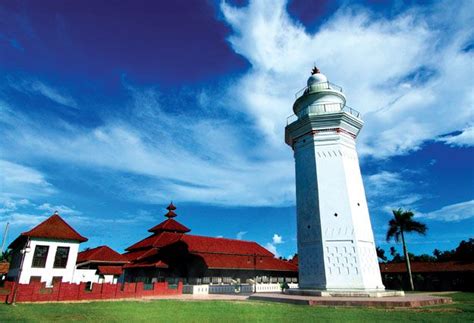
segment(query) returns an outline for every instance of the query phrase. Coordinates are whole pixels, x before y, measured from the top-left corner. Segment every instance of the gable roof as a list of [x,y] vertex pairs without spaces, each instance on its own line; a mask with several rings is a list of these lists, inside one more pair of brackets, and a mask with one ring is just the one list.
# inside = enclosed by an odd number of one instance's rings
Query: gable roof
[[128,261],[127,258],[107,246],[101,246],[83,251],[78,253],[77,263],[90,262],[106,262],[125,263]]
[[[198,252],[222,254],[247,255],[251,255],[268,256],[272,257],[275,255],[255,242],[240,240],[221,238],[210,237],[168,232],[162,232],[162,233],[152,235],[140,241],[126,249],[129,253],[138,250],[148,248],[162,248],[177,242],[180,241],[184,242],[188,247],[189,253]],[[143,254],[141,254],[139,258],[143,258]],[[129,259],[134,259],[130,257],[126,257]]]
[[104,275],[121,275],[123,271],[122,266],[98,266],[98,273]]
[[65,220],[60,217],[58,213],[55,213],[47,219],[36,226],[30,230],[22,233],[10,244],[9,248],[14,248],[28,237],[33,238],[40,238],[62,240],[68,240],[73,241],[84,242],[88,240],[88,239],[79,234],[76,230],[71,227]]
[[191,230],[177,221],[171,218],[170,218],[148,230],[150,232],[174,232],[183,233],[190,232]]
[[176,242],[180,240],[182,233],[164,232],[158,234],[154,234],[144,239],[125,249],[127,251],[135,251],[140,249],[156,247],[154,248],[160,248],[171,244]]
[[283,271],[297,272],[297,266],[289,262],[272,257],[266,256],[237,255],[221,254],[199,253],[194,253],[203,258],[204,261],[209,269],[241,269],[250,270]]
[[211,253],[223,254],[246,255],[255,255],[272,257],[275,255],[257,243],[256,242],[232,239],[211,237],[192,235],[183,235],[181,240],[187,244],[190,252]]

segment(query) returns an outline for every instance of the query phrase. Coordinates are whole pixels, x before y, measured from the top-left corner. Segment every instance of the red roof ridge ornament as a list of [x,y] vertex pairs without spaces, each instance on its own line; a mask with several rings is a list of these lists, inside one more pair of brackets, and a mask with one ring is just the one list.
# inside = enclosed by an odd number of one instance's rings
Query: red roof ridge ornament
[[320,71],[315,65],[312,70],[311,75],[317,74],[321,72]]
[[167,214],[165,214],[165,217],[169,218],[173,218],[177,216],[177,214],[173,211],[177,209],[176,208],[173,204],[172,201],[166,209],[168,210]]

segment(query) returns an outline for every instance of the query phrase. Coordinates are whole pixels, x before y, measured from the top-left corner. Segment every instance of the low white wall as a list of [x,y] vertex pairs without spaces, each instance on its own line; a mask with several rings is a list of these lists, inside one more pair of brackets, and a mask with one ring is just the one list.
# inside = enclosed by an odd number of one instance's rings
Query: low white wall
[[209,285],[184,285],[183,288],[183,294],[190,294],[201,295],[205,295],[209,294]]
[[[250,293],[254,292],[255,285],[249,284],[244,284],[240,285],[187,285],[183,286],[183,294],[194,294],[198,295],[211,294],[231,294],[246,293]],[[256,289],[256,293],[267,292],[281,292],[281,288],[279,283],[275,283],[271,284],[257,284]],[[298,288],[298,284],[293,283],[289,283],[289,288]]]
[[99,277],[96,273],[97,269],[75,269],[74,274],[73,281],[74,283],[89,282],[98,283]]
[[[272,283],[270,284],[257,284],[257,291],[255,292],[281,292],[281,287],[280,283]],[[298,284],[296,283],[288,283],[289,288],[298,288]]]

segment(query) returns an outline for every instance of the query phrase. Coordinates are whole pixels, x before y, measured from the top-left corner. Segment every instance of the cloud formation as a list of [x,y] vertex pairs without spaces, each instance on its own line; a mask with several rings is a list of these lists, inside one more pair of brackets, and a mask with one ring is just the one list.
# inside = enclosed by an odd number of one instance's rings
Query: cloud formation
[[474,218],[474,200],[470,200],[445,206],[437,210],[425,213],[417,213],[417,216],[423,217],[423,218],[437,221],[450,222],[455,222],[468,219]]
[[24,197],[41,196],[46,196],[52,194],[56,191],[52,184],[47,181],[43,173],[33,168],[5,160],[0,160],[0,188],[1,186],[0,197],[3,199],[12,198],[19,198],[25,201]]
[[[105,174],[95,181],[105,189],[125,198],[147,203],[161,203],[172,200],[219,205],[281,206],[294,204],[294,167],[291,149],[284,144],[283,137],[286,117],[290,114],[295,92],[303,86],[314,61],[335,82],[342,85],[349,103],[363,112],[366,125],[359,140],[359,150],[363,156],[386,158],[418,149],[424,141],[439,138],[448,144],[467,145],[472,132],[466,123],[471,116],[473,96],[470,86],[471,76],[468,67],[473,53],[465,48],[470,36],[464,27],[473,18],[469,10],[455,10],[447,3],[437,4],[431,9],[415,8],[391,18],[380,17],[361,7],[344,7],[320,26],[318,31],[310,33],[286,12],[286,0],[271,1],[252,1],[246,6],[237,8],[222,2],[221,7],[224,20],[232,29],[229,42],[234,51],[247,59],[252,66],[244,74],[209,89],[198,89],[167,94],[152,86],[145,87],[123,82],[126,100],[122,100],[111,110],[97,108],[101,113],[85,108],[90,102],[72,97],[60,88],[35,78],[2,86],[42,96],[57,104],[77,107],[77,119],[53,115],[44,120],[18,108],[7,95],[0,102],[0,133],[5,140],[0,147],[0,154],[10,157],[2,163],[16,176],[4,176],[5,192],[18,198],[50,194],[56,190],[41,172],[21,164],[31,161],[55,162]],[[376,190],[400,184],[397,175],[385,172],[369,179]],[[95,118],[91,124],[81,124],[81,118]],[[459,136],[441,136],[465,129]],[[450,28],[448,38],[444,27],[448,20]],[[458,7],[467,7],[469,2],[460,2]],[[413,197],[401,196],[408,203]]]
[[241,231],[236,234],[236,239],[238,240],[242,240],[245,234],[247,234],[247,231]]
[[474,146],[474,126],[470,126],[462,130],[462,132],[456,135],[450,135],[439,138],[438,140],[447,144],[454,147],[469,147]]
[[279,235],[275,233],[273,236],[272,240],[273,244],[277,245],[278,244],[282,244],[284,242],[281,235]]
[[[286,11],[287,2],[283,0],[273,1],[250,1],[247,7],[234,7],[222,1],[221,8],[226,21],[234,31],[228,39],[234,50],[245,57],[252,65],[250,71],[237,81],[231,92],[237,93],[242,104],[237,105],[257,120],[257,126],[275,146],[281,147],[285,117],[290,114],[293,101],[292,94],[304,86],[314,61],[330,80],[343,86],[349,104],[362,112],[366,124],[359,142],[360,154],[380,158],[385,158],[417,150],[424,141],[462,129],[471,121],[474,96],[471,71],[466,66],[472,65],[472,51],[465,50],[472,36],[465,26],[471,25],[474,20],[470,1],[459,1],[456,9],[448,1],[436,3],[433,7],[416,7],[391,18],[380,17],[361,7],[343,7],[331,17],[314,33],[307,32],[302,25],[291,18]],[[449,24],[449,32],[445,29]]]

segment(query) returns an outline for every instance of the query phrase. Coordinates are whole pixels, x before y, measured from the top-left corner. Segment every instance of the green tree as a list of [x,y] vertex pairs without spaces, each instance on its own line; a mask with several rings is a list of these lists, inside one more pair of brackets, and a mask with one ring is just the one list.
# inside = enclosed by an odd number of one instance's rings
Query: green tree
[[403,210],[400,208],[397,210],[392,210],[394,218],[389,221],[389,227],[386,236],[386,240],[389,241],[393,238],[398,244],[401,238],[406,265],[410,283],[411,290],[413,291],[414,287],[410,264],[410,260],[408,254],[405,238],[405,233],[414,232],[424,235],[426,234],[427,229],[426,225],[417,221],[413,220],[414,213],[410,211]]
[[0,253],[0,262],[11,262],[12,258],[12,250],[7,250],[2,253]]
[[379,247],[376,247],[376,251],[377,255],[378,258],[383,261],[387,261],[387,257],[385,255],[385,250]]

